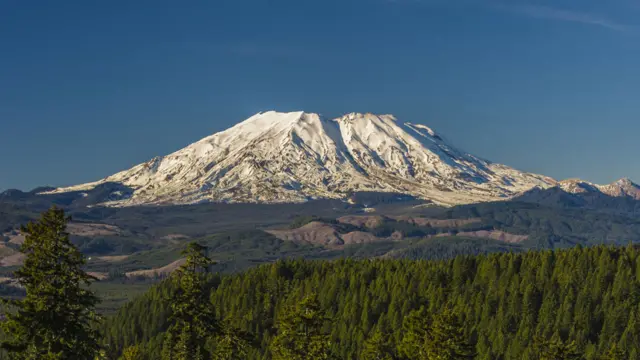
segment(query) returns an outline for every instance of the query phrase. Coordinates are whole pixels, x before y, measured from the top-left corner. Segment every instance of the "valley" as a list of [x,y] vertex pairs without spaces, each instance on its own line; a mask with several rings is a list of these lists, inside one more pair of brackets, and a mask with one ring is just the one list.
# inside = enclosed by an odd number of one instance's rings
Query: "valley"
[[[640,220],[634,215],[638,201],[609,197],[594,201],[581,200],[585,195],[564,192],[563,198],[574,200],[551,202],[555,195],[539,196],[524,195],[522,199],[446,207],[435,206],[429,202],[396,194],[374,193],[355,193],[350,201],[332,200],[317,200],[296,204],[205,204],[182,206],[144,206],[116,208],[67,206],[68,212],[73,219],[68,228],[73,241],[88,258],[86,270],[99,279],[95,286],[105,297],[103,311],[112,312],[131,299],[133,294],[141,292],[166,277],[179,265],[182,258],[180,252],[189,241],[196,241],[208,247],[210,256],[216,263],[212,270],[224,273],[236,273],[258,265],[293,258],[334,260],[347,257],[359,259],[371,258],[390,259],[446,259],[461,255],[475,255],[496,252],[520,252],[533,249],[554,249],[574,246],[623,245],[640,240]],[[17,249],[23,238],[18,229],[25,221],[36,218],[43,205],[34,200],[10,201],[5,198],[0,207],[15,216],[2,218],[4,230],[0,255],[0,275],[9,277],[23,260]],[[15,283],[5,282],[0,287],[4,292],[19,293]],[[554,188],[545,191],[557,195],[558,190]]]

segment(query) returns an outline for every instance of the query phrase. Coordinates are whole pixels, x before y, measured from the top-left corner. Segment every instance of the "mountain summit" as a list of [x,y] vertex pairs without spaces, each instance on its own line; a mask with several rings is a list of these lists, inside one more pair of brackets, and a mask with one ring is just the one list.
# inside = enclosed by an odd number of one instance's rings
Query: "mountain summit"
[[467,154],[450,145],[432,129],[424,125],[400,122],[390,115],[352,113],[332,120],[324,119],[317,114],[301,112],[282,113],[270,111],[259,113],[228,129],[205,138],[169,155],[156,158],[96,182],[64,188],[55,189],[49,193],[86,191],[107,183],[115,183],[125,186],[131,190],[126,196],[116,197],[107,205],[121,206],[147,204],[186,204],[202,202],[263,202],[267,203],[300,202],[315,198],[346,198],[351,192],[370,191],[403,193],[430,200],[438,204],[449,205],[504,199],[537,186],[544,188],[555,185],[556,181],[548,177],[523,172]]

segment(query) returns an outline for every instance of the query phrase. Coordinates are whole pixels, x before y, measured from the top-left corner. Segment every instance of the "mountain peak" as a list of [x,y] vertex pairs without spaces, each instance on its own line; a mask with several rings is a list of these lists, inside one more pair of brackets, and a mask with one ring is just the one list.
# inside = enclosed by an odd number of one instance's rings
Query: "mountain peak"
[[601,192],[597,185],[577,178],[572,178],[570,179],[566,179],[559,182],[558,185],[562,190],[569,193],[576,194],[595,192]]
[[295,114],[300,115],[305,113],[305,111],[299,110],[286,112],[282,112],[275,110],[267,110],[265,111],[260,111],[249,118],[247,120],[257,116],[267,115],[284,116]]
[[631,179],[627,177],[624,177],[614,182],[613,184],[615,184],[619,186],[625,186],[623,187],[630,186],[635,186],[637,187],[638,185],[634,183]]
[[394,115],[388,114],[380,114],[366,113],[352,112],[339,117],[335,120],[346,120],[369,119],[375,119],[373,118],[384,119],[394,121],[398,121]]
[[611,196],[622,197],[624,196],[634,198],[632,199],[640,200],[640,187],[628,178],[625,177],[610,184],[601,187],[602,192],[606,194]]

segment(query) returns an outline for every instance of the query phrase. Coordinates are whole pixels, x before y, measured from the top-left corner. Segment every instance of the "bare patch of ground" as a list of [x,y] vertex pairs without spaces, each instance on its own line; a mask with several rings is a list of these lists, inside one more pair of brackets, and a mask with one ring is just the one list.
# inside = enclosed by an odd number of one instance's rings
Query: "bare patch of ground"
[[338,222],[353,225],[359,227],[374,228],[380,225],[384,222],[384,217],[380,216],[352,215],[347,215],[349,216],[344,216],[337,219]]
[[190,237],[186,235],[182,234],[169,234],[162,237],[160,238],[163,240],[183,240],[190,239]]
[[[479,230],[481,231],[462,232],[458,232],[455,236],[467,237],[486,238],[504,242],[509,243],[520,243],[525,241],[530,237],[527,235],[521,235],[513,234],[496,230]],[[439,234],[435,236],[450,236],[450,234]]]
[[20,288],[24,288],[24,287],[22,284],[21,285],[17,279],[9,277],[0,277],[0,284],[13,287]]
[[69,233],[73,235],[86,237],[105,236],[117,236],[123,234],[123,230],[117,226],[105,224],[93,223],[78,223],[72,222],[67,225],[67,229]]
[[113,256],[99,256],[95,258],[101,260],[108,262],[119,262],[124,260],[128,258],[131,255],[117,255]]
[[25,255],[21,253],[13,248],[8,246],[4,243],[0,243],[0,267],[9,266],[22,265]]
[[0,260],[0,266],[6,267],[11,266],[13,266],[22,265],[25,257],[26,256],[22,253],[16,252],[11,255],[6,256],[1,259]]
[[9,242],[13,244],[20,245],[24,243],[25,239],[25,235],[21,233],[19,233],[16,235],[9,236]]
[[133,277],[142,276],[147,277],[164,276],[168,275],[177,269],[183,264],[185,263],[186,259],[179,259],[163,267],[145,270],[139,270],[125,273],[127,277]]
[[10,247],[4,244],[0,243],[0,258],[15,254],[17,251]]
[[417,217],[405,216],[394,216],[393,219],[400,221],[408,222],[415,225],[420,226],[428,226],[440,228],[455,228],[471,224],[481,223],[481,218],[457,219],[434,219]]
[[104,280],[108,278],[109,277],[108,273],[104,272],[87,272],[87,274],[96,278],[99,280]]
[[13,230],[13,231],[8,232],[1,234],[0,233],[0,238],[4,238],[4,240],[10,243],[19,245],[23,243],[25,239],[25,236],[21,232],[17,230]]
[[[84,223],[72,222],[67,225],[67,231],[72,235],[87,237],[104,236],[117,236],[122,235],[126,232],[118,227],[113,225],[94,223]],[[13,231],[1,235],[9,239],[8,242],[15,244],[22,244],[26,236],[19,231]]]
[[364,231],[353,231],[345,234],[339,233],[333,225],[321,222],[311,222],[297,229],[277,230],[267,230],[267,232],[282,240],[332,247],[341,247],[345,245],[366,243],[384,240],[383,238],[379,238],[372,234]]
[[[407,216],[389,216],[389,218],[397,221],[406,222],[419,226],[428,226],[442,228],[455,228],[470,224],[474,224],[482,221],[478,218],[462,219],[435,219]],[[374,228],[380,225],[384,222],[385,218],[384,216],[376,215],[349,215],[337,218],[337,222],[349,224],[360,227],[370,228]]]
[[337,231],[330,224],[314,221],[296,229],[286,230],[267,230],[267,232],[282,240],[314,244],[319,245],[337,246],[344,245],[344,242]]
[[354,244],[360,244],[373,242],[381,240],[381,239],[377,237],[370,233],[359,231],[354,231],[349,233],[340,235],[345,245]]

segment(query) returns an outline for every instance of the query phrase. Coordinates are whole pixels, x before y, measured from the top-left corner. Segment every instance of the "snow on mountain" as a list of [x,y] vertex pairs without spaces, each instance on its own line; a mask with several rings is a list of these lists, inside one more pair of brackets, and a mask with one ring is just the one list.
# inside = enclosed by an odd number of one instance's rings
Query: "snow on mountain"
[[619,197],[628,197],[632,198],[636,200],[640,200],[640,186],[634,183],[628,178],[623,178],[613,183],[606,185],[599,186],[600,191],[610,196]]
[[558,183],[559,187],[566,192],[574,194],[581,194],[595,192],[600,192],[598,185],[585,181],[578,179],[566,179],[568,180],[563,180]]
[[640,201],[640,186],[634,183],[629,178],[624,178],[610,184],[602,185],[595,184],[578,179],[572,179],[560,181],[558,186],[566,192],[575,194],[588,193],[602,193],[609,196],[616,197],[629,197]]
[[271,111],[257,114],[226,130],[207,137],[167,156],[159,157],[93,183],[55,189],[51,193],[89,190],[106,183],[118,183],[133,189],[127,197],[117,197],[106,205],[123,206],[145,204],[186,204],[202,202],[263,202],[267,203],[300,202],[315,198],[346,198],[350,192],[360,191],[399,192],[431,200],[437,204],[450,205],[504,199],[537,186],[544,188],[556,185],[556,181],[546,176],[526,173],[467,154],[446,143],[436,132],[424,125],[398,122],[393,116],[353,113],[331,120],[323,119],[317,114],[301,112],[282,113]]

